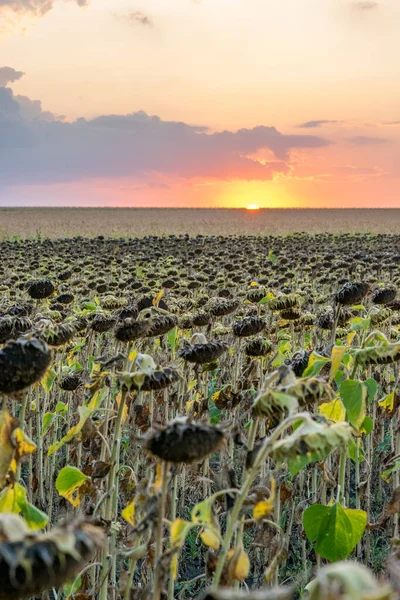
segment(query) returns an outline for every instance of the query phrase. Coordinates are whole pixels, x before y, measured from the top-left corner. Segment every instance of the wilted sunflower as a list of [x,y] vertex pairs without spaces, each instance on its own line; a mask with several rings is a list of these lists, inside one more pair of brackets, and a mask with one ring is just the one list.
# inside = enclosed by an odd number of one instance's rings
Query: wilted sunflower
[[273,346],[271,342],[267,339],[260,337],[256,337],[258,338],[251,339],[246,342],[245,349],[245,354],[248,356],[258,357],[265,356],[272,351]]
[[311,352],[301,350],[293,355],[291,359],[287,359],[284,361],[287,366],[291,367],[294,373],[297,377],[301,377],[308,365],[309,359],[311,355]]
[[129,318],[124,320],[121,324],[116,327],[115,333],[115,337],[118,341],[125,342],[130,342],[138,339],[142,337],[146,337],[151,329],[151,322],[148,320],[136,320]]
[[72,322],[68,323],[54,324],[49,321],[47,322],[39,323],[39,327],[36,332],[36,336],[47,343],[51,346],[56,347],[64,345],[72,339],[76,332],[75,326]]
[[61,304],[66,305],[71,304],[74,300],[74,295],[71,293],[62,293],[55,298],[55,301]]
[[55,289],[53,283],[48,279],[41,279],[43,280],[36,281],[31,283],[28,288],[27,291],[30,297],[34,299],[44,299],[49,297],[53,294]]
[[225,342],[217,341],[207,342],[206,338],[197,334],[191,338],[190,342],[185,340],[183,349],[179,350],[178,355],[186,361],[199,364],[210,363],[216,361],[227,349]]
[[89,523],[73,524],[63,527],[57,527],[46,533],[36,533],[29,530],[21,517],[13,514],[1,514],[0,519],[0,600],[17,600],[40,594],[53,587],[58,587],[78,574],[98,549],[102,546],[104,539],[103,530]]
[[16,339],[19,335],[28,331],[32,326],[30,319],[26,316],[6,316],[1,318],[0,319],[0,343],[3,343],[11,339]]
[[159,315],[144,321],[149,323],[149,329],[147,333],[146,332],[146,337],[158,337],[163,335],[167,333],[176,326],[176,319],[171,315]]
[[218,427],[198,422],[192,422],[185,418],[178,418],[169,423],[163,430],[153,432],[147,439],[144,447],[155,456],[167,462],[178,463],[190,463],[202,460],[211,454],[217,451],[225,439],[225,435]]
[[255,335],[261,332],[265,327],[265,321],[261,318],[257,316],[248,316],[237,322],[233,325],[233,332],[235,336],[242,337]]
[[71,374],[73,375],[67,375],[63,377],[62,378],[59,385],[62,390],[67,391],[73,391],[77,389],[81,384],[82,382],[81,378],[77,375]]
[[224,316],[229,314],[235,311],[239,307],[240,301],[236,299],[226,299],[220,298],[210,305],[210,312],[212,316],[219,317]]
[[298,296],[291,294],[287,295],[283,294],[273,299],[268,303],[269,310],[278,311],[297,307],[299,300]]
[[22,391],[41,379],[51,362],[51,352],[46,343],[35,338],[29,339],[20,338],[16,341],[11,341],[3,347],[0,353],[0,392],[7,393],[14,393]]
[[123,389],[142,391],[153,391],[163,389],[179,380],[179,373],[174,369],[167,367],[163,369],[140,370],[127,373],[121,373],[119,377]]
[[371,297],[374,304],[389,304],[393,302],[396,298],[397,290],[395,286],[388,286],[384,287],[379,287],[374,290]]
[[346,282],[339,291],[335,292],[334,298],[337,303],[341,305],[349,305],[358,304],[364,297],[367,293],[369,289],[369,285],[364,282]]
[[91,323],[90,328],[94,331],[98,333],[103,333],[108,331],[113,328],[116,322],[116,319],[102,314],[96,314]]
[[289,460],[297,461],[300,457],[308,454],[311,460],[315,461],[325,458],[329,452],[337,447],[348,444],[352,438],[352,428],[347,422],[340,422],[331,424],[306,421],[302,423],[291,435],[275,443],[273,449],[273,457],[278,463],[285,462]]

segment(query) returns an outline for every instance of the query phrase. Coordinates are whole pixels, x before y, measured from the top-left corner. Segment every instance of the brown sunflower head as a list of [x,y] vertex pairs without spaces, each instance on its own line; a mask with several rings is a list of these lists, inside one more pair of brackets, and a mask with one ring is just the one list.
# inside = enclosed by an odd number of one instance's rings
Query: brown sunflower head
[[155,456],[166,462],[179,463],[190,463],[200,461],[204,459],[211,454],[218,450],[225,438],[224,433],[216,426],[198,422],[192,422],[185,418],[178,418],[171,422],[162,430],[153,432],[147,439],[145,445],[146,449]]
[[20,392],[27,388],[34,383],[40,380],[51,362],[51,351],[45,342],[34,338],[30,339],[18,338],[20,339],[7,343],[0,352],[0,392],[7,393],[15,393]]

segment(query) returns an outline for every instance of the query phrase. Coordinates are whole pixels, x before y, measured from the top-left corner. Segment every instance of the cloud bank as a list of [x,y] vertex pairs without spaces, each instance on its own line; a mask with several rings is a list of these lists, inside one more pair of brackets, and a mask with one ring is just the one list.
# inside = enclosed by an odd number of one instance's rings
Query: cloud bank
[[[60,183],[95,178],[143,177],[152,172],[187,178],[203,177],[208,178],[254,180],[263,181],[272,179],[275,173],[287,173],[290,153],[292,149],[323,148],[332,144],[328,139],[312,135],[287,135],[270,126],[262,126],[234,131],[210,132],[206,127],[191,125],[181,122],[165,121],[157,116],[151,116],[142,111],[124,115],[103,115],[90,120],[82,118],[70,123],[51,113],[43,110],[40,102],[31,100],[25,96],[15,96],[10,88],[0,87],[0,186]],[[272,155],[272,160],[260,161],[253,157],[261,150],[269,150]]]

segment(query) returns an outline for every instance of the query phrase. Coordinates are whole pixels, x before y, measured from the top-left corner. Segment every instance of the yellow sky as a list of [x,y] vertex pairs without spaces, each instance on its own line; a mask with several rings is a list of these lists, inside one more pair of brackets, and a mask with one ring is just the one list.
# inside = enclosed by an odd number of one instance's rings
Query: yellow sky
[[[295,171],[267,182],[214,180],[208,188],[221,190],[205,197],[224,204],[231,195],[233,205],[250,187],[262,205],[266,192],[270,202],[302,204],[305,194],[322,202],[326,181],[310,183],[332,168],[329,198],[342,183],[350,183],[348,175],[342,177],[339,167],[377,170],[367,176],[387,180],[392,204],[399,181],[393,173],[398,167],[398,142],[400,127],[386,123],[400,120],[400,54],[399,50],[400,0],[190,0],[89,0],[88,5],[79,7],[75,1],[54,0],[53,8],[39,17],[27,11],[0,10],[0,66],[10,66],[26,74],[12,85],[13,93],[41,100],[43,108],[72,121],[80,117],[90,118],[110,114],[123,115],[142,110],[163,120],[206,126],[212,131],[271,126],[286,134],[309,134],[321,136],[333,142],[332,146],[290,156],[291,169],[298,160]],[[302,123],[314,120],[330,120],[336,122],[308,130],[297,127]],[[363,179],[358,185],[360,198],[371,187]],[[368,143],[367,138],[385,138],[385,143]],[[350,145],[346,140],[357,137],[366,139]],[[198,193],[199,186],[191,180],[190,188]],[[182,184],[168,182],[171,189]],[[269,190],[272,186],[277,192],[272,196]]]

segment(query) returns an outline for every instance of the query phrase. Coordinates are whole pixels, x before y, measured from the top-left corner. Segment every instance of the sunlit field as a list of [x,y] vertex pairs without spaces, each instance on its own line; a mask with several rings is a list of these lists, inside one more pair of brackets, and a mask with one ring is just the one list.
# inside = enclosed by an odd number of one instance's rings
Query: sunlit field
[[245,209],[123,209],[108,208],[96,209],[72,208],[1,208],[0,213],[0,236],[4,238],[8,236],[33,237],[40,234],[45,237],[72,237],[79,235],[92,237],[98,235],[114,236],[134,235],[132,236],[182,234],[228,235],[249,234],[285,235],[295,232],[321,233],[326,232],[334,233],[349,232],[397,233],[400,228],[400,209],[296,210],[267,209],[263,210]]

